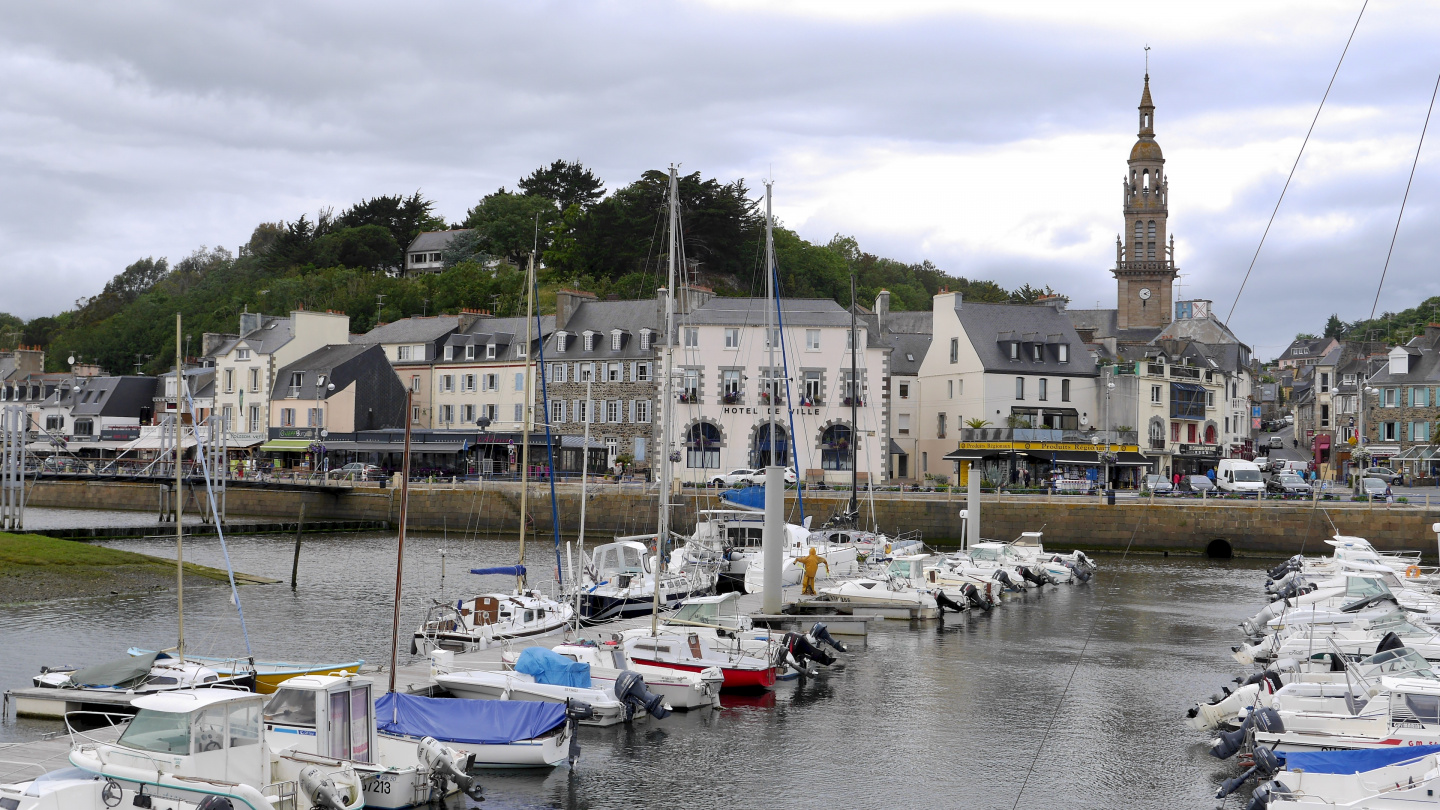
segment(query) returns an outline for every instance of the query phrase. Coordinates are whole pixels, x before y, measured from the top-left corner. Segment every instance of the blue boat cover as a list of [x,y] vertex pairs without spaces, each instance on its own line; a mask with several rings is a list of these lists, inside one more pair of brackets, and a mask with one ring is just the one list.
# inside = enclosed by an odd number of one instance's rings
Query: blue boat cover
[[429,736],[444,742],[500,745],[532,739],[566,723],[566,704],[549,702],[435,698],[399,693],[387,693],[376,700],[376,719],[380,732],[413,737]]
[[1303,770],[1310,773],[1351,774],[1360,773],[1403,763],[1440,752],[1440,745],[1425,745],[1421,746],[1398,746],[1374,749],[1308,752],[1276,752],[1283,765],[1292,770]]
[[765,486],[756,485],[742,488],[726,490],[720,494],[720,499],[731,505],[750,510],[764,511]]
[[537,683],[561,686],[591,688],[590,664],[574,661],[547,648],[539,647],[530,647],[523,650],[514,666],[515,671],[534,677]]
[[471,569],[470,573],[480,575],[490,575],[494,574],[499,575],[524,576],[526,572],[526,568],[520,564],[513,566],[507,566],[484,568]]

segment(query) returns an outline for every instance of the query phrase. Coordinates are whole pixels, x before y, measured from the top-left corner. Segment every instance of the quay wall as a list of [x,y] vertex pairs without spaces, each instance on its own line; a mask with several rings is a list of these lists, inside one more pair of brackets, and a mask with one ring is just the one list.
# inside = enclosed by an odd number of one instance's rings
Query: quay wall
[[[1121,551],[1131,544],[1134,552],[1199,553],[1274,556],[1327,551],[1322,541],[1337,533],[1365,537],[1381,549],[1421,549],[1431,558],[1438,544],[1431,526],[1440,520],[1440,505],[1374,505],[1333,502],[1248,503],[1231,501],[1123,500],[1112,506],[1091,498],[987,495],[982,500],[982,535],[1008,541],[1024,531],[1043,530],[1049,548]],[[409,525],[414,530],[494,533],[518,530],[521,494],[518,483],[489,483],[480,485],[413,485],[410,492]],[[399,520],[398,490],[364,487],[329,491],[282,491],[232,487],[227,496],[228,516],[295,520],[303,502],[306,520],[380,521],[393,525]],[[874,520],[888,532],[919,530],[930,544],[954,545],[961,539],[958,512],[964,505],[964,495],[882,493],[874,497]],[[138,483],[40,481],[28,495],[29,506],[158,511],[159,485]],[[637,485],[592,485],[586,508],[587,531],[593,537],[651,532],[655,528],[656,494]],[[676,531],[689,531],[698,511],[720,506],[715,492],[687,492],[678,498],[671,517]],[[544,484],[530,484],[528,496],[532,530],[538,535],[551,534],[550,489]],[[556,488],[562,533],[568,536],[579,530],[580,486],[567,484]],[[846,492],[805,492],[806,513],[816,515],[816,525],[842,509]],[[796,516],[793,490],[787,499],[787,515]],[[869,524],[870,500],[862,500],[862,515]]]

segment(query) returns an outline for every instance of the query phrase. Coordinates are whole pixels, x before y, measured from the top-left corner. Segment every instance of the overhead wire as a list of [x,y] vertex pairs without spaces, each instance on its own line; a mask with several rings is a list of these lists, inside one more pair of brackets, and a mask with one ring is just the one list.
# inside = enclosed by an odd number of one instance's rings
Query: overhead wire
[[1369,319],[1373,320],[1391,259],[1416,170],[1436,98],[1436,94],[1440,92],[1440,75],[1437,75],[1435,88],[1432,92],[1432,96],[1415,154],[1404,194],[1402,200],[1382,271]]

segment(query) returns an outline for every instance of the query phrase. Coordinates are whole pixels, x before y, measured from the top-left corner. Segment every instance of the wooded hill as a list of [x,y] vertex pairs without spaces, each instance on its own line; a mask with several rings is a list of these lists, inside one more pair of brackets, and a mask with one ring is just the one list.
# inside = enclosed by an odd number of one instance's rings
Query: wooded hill
[[[202,247],[172,265],[166,258],[143,258],[129,265],[94,296],[77,301],[75,309],[26,322],[0,312],[0,349],[21,345],[45,347],[50,370],[64,370],[66,356],[96,363],[112,374],[158,372],[174,365],[174,312],[182,312],[191,357],[199,351],[203,332],[235,332],[240,311],[284,314],[298,308],[348,312],[354,333],[405,317],[475,308],[506,315],[524,313],[522,264],[538,244],[542,309],[553,308],[553,290],[560,285],[623,298],[650,297],[665,278],[666,173],[656,169],[607,195],[601,180],[580,164],[558,161],[521,179],[514,192],[502,188],[478,201],[462,222],[446,224],[420,194],[366,199],[337,215],[328,210],[287,222],[261,223],[236,256],[224,248]],[[941,287],[962,292],[967,300],[1031,302],[1048,292],[1025,285],[1011,292],[992,281],[949,276],[928,261],[911,265],[864,252],[854,238],[838,235],[825,244],[813,244],[777,224],[774,235],[782,295],[849,301],[851,273],[856,276],[859,303],[869,304],[881,288],[890,290],[893,310],[927,309]],[[712,287],[721,295],[763,295],[763,208],[743,179],[725,183],[694,173],[680,178],[682,238],[690,281]],[[472,228],[446,251],[444,272],[408,277],[398,275],[405,248],[420,231]]]

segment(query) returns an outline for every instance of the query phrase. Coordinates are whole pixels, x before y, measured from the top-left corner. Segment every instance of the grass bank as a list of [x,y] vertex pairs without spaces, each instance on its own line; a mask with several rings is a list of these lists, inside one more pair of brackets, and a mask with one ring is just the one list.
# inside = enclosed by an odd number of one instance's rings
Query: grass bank
[[[177,581],[174,561],[142,554],[31,534],[0,533],[0,605],[79,596],[105,595],[173,588]],[[186,562],[186,584],[203,585],[228,581],[226,571]],[[236,573],[237,583],[246,584],[274,581]]]

